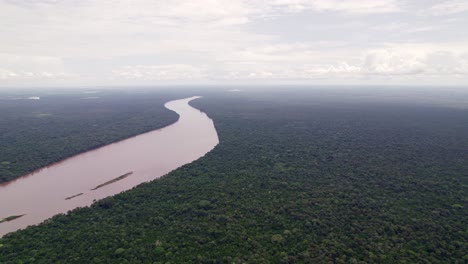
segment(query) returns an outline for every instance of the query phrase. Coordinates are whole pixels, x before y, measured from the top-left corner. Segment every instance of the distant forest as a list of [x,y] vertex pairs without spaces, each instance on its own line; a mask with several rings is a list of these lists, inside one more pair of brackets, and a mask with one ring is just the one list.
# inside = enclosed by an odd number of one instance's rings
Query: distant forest
[[[212,92],[190,103],[213,118],[221,143],[203,158],[182,167],[157,180],[143,184],[127,192],[98,201],[90,207],[76,209],[65,215],[58,215],[42,224],[9,234],[0,239],[0,263],[468,263],[468,110],[395,100],[374,101],[366,97],[341,96],[319,91],[314,93],[301,91],[273,92]],[[127,110],[102,104],[102,111],[119,111],[118,116],[127,113],[118,124],[99,131],[113,139],[138,132],[131,127],[147,130],[173,121],[173,116],[161,110],[162,100],[150,96],[136,107],[134,99],[119,98],[120,104],[128,106]],[[11,144],[13,153],[27,153],[34,145],[28,137],[16,139],[18,144]],[[68,124],[78,133],[96,134],[91,122],[87,127],[78,119],[69,119]],[[73,108],[77,116],[85,115],[90,108],[77,103]],[[33,147],[44,153],[58,148],[52,145]],[[29,156],[34,164],[48,163],[37,156]],[[65,120],[59,119],[50,123],[48,127],[60,126]],[[142,120],[149,122],[144,128],[134,125]],[[25,121],[20,131],[26,131],[31,125]]]

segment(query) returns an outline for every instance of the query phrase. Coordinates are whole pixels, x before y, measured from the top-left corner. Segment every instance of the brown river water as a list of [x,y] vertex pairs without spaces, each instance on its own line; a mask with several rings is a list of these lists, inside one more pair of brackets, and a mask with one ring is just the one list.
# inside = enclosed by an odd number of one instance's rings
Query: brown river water
[[[191,162],[201,157],[214,148],[219,142],[213,122],[206,114],[192,107],[188,103],[196,97],[166,102],[165,107],[176,112],[180,116],[178,121],[166,127],[143,134],[77,155],[46,167],[12,181],[0,185],[0,219],[16,215],[25,215],[20,218],[7,222],[0,223],[0,236],[10,232],[40,223],[56,214],[63,213],[78,207],[89,206],[92,202],[127,190],[141,183],[156,179],[181,166]],[[94,190],[90,190],[113,179],[126,174],[124,178]],[[67,200],[65,199],[81,193],[83,194]]]

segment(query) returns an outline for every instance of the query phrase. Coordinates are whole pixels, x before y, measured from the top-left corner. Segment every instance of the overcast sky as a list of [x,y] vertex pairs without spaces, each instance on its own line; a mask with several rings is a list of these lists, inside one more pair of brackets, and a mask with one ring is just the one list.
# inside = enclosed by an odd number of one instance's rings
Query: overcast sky
[[0,0],[0,86],[58,86],[193,84],[270,84],[274,83],[327,84],[426,84],[468,85],[468,0],[233,0],[32,0]]

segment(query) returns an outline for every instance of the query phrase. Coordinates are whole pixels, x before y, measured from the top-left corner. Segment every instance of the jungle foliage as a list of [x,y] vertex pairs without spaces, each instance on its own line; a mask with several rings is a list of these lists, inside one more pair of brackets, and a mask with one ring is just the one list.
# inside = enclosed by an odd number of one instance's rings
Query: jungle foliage
[[192,103],[213,117],[221,143],[203,158],[184,166],[157,180],[143,184],[129,191],[97,202],[90,207],[73,210],[67,215],[58,215],[42,224],[9,234],[0,240],[0,263],[308,263],[467,263],[468,218],[467,207],[468,161],[468,111],[441,107],[395,103],[379,103],[332,100],[300,93],[284,96],[280,93],[241,95],[243,94],[212,94]]

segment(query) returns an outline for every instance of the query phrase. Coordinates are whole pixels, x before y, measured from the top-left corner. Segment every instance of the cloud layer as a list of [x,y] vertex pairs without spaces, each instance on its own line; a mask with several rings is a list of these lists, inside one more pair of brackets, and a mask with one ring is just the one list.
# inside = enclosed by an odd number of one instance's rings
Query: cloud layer
[[468,85],[468,35],[463,31],[468,21],[468,4],[459,0],[438,1],[368,0],[137,0],[96,1],[48,0],[0,0],[0,33],[2,37],[0,44],[0,86],[91,85],[193,83],[229,83],[294,82],[311,84],[320,83],[346,84],[353,83],[437,84]]

